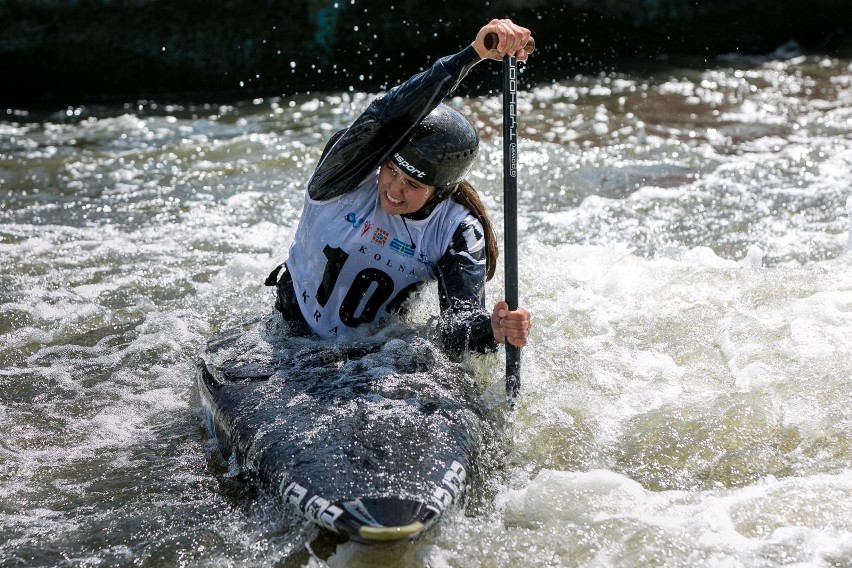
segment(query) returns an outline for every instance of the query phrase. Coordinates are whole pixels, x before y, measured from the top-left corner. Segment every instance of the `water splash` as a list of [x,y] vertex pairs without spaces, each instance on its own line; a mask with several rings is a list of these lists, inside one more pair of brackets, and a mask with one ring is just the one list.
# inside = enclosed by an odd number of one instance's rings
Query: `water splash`
[[[17,112],[0,125],[0,346],[0,442],[2,558],[29,566],[66,562],[223,564],[508,566],[539,564],[566,565],[776,566],[784,562],[840,566],[850,555],[850,393],[852,201],[848,194],[852,85],[848,59],[798,55],[757,61],[721,61],[704,70],[670,68],[649,77],[609,74],[536,87],[520,96],[521,302],[535,313],[532,345],[525,350],[520,404],[513,415],[504,415],[501,354],[471,359],[487,410],[511,443],[481,502],[411,545],[379,550],[333,541],[282,517],[273,500],[238,480],[208,444],[192,396],[194,350],[217,331],[269,310],[273,296],[261,281],[285,255],[302,204],[304,180],[329,134],[348,123],[374,94],[352,93],[220,105],[88,107],[41,118]],[[501,233],[500,99],[453,99],[482,134],[482,150],[472,176]],[[424,326],[435,309],[434,288],[414,312]],[[488,288],[489,303],[502,296],[499,272]]]

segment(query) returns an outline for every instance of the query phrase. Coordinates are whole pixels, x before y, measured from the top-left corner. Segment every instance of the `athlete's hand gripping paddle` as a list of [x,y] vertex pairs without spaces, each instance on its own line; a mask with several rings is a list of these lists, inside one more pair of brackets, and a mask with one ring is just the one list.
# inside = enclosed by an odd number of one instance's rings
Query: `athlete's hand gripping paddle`
[[[518,309],[517,206],[517,123],[516,119],[517,79],[516,59],[511,55],[503,58],[503,132],[504,224],[505,298],[510,310]],[[505,341],[506,357],[506,392],[509,406],[513,408],[520,389],[521,354],[520,349]],[[497,46],[498,36],[492,32],[484,38],[485,47],[490,50]],[[535,48],[535,41],[531,38],[524,48],[527,53],[532,53]]]
[[[496,33],[488,33],[484,39],[485,48],[490,50],[497,48],[499,39]],[[535,51],[536,45],[534,38],[530,37],[528,41],[523,48],[527,54],[531,54]]]

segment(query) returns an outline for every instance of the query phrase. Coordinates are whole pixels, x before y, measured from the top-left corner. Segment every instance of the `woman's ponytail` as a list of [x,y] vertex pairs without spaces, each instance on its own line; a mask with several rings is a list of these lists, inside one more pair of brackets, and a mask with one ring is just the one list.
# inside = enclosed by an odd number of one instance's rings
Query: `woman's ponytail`
[[486,280],[490,280],[494,275],[496,268],[496,262],[499,255],[499,251],[492,224],[488,215],[487,211],[474,187],[466,180],[460,182],[457,189],[452,195],[452,199],[458,203],[466,207],[472,214],[476,218],[480,221],[484,229],[486,245]]

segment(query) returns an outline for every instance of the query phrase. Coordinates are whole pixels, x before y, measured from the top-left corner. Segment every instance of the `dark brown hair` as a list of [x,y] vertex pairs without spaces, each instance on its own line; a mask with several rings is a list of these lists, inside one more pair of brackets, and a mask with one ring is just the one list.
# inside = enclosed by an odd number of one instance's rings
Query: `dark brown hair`
[[480,221],[484,229],[486,245],[486,280],[490,280],[494,275],[496,268],[496,262],[499,255],[499,251],[497,242],[491,222],[486,209],[481,200],[475,188],[466,180],[459,183],[457,190],[452,194],[452,199],[458,203],[466,207],[472,214],[476,218]]

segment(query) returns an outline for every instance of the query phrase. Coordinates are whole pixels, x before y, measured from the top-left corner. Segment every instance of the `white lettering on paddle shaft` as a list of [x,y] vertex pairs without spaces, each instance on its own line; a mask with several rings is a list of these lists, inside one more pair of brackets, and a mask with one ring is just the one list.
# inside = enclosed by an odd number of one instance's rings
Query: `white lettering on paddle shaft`
[[409,174],[420,179],[426,176],[426,173],[408,162],[401,156],[396,152],[393,157],[400,168],[404,170]]
[[510,122],[509,129],[509,152],[508,165],[509,169],[508,174],[511,178],[517,178],[517,134],[516,111],[517,107],[516,96],[516,92],[517,86],[516,81],[516,68],[512,65],[509,70],[509,92],[508,117]]

